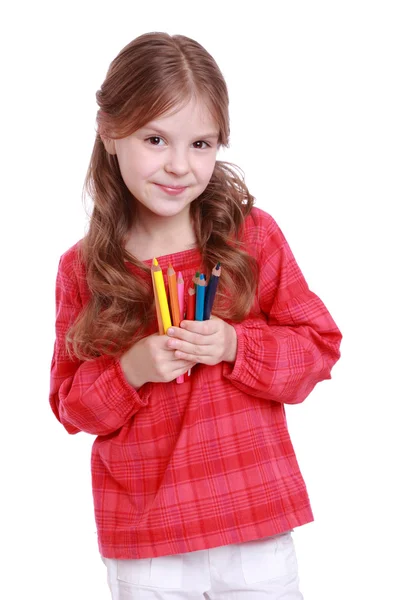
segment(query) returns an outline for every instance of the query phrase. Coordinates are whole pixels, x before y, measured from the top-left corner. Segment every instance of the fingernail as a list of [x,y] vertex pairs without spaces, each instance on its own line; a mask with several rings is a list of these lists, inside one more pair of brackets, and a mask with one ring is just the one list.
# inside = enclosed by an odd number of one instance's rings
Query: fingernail
[[174,330],[171,328],[170,327],[167,331],[167,335],[173,336],[174,334]]

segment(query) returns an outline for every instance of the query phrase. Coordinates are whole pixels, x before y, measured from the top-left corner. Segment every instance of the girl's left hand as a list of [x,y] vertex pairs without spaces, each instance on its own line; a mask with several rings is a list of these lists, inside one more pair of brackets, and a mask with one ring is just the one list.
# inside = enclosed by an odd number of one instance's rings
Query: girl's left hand
[[237,349],[237,335],[234,327],[217,317],[211,316],[210,320],[202,321],[197,321],[185,320],[181,322],[180,327],[172,327],[168,329],[167,334],[170,338],[167,343],[168,348],[175,349],[175,356],[178,358],[198,363],[209,365],[215,365],[223,361],[230,362],[234,362],[236,357]]

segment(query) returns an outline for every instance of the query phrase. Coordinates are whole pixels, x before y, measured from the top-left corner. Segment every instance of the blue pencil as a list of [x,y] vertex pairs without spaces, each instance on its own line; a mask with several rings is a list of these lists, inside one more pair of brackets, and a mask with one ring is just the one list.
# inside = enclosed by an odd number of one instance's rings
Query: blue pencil
[[211,312],[215,297],[219,280],[221,273],[221,266],[219,261],[212,271],[212,272],[207,288],[204,304],[204,311],[203,320],[207,320],[211,317]]
[[205,279],[204,274],[200,274],[200,275],[196,289],[196,303],[195,316],[195,320],[199,321],[203,321],[204,309],[204,304],[206,287],[206,283]]

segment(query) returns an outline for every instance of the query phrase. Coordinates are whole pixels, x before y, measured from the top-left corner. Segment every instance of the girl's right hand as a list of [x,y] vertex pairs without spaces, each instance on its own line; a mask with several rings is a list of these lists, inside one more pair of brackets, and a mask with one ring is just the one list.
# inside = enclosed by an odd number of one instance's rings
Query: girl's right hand
[[140,340],[135,344],[121,356],[120,361],[121,367],[126,379],[130,385],[137,389],[147,382],[168,382],[172,381],[192,368],[197,363],[174,357],[175,353],[173,349],[168,348],[167,344],[169,337],[165,335],[154,334]]

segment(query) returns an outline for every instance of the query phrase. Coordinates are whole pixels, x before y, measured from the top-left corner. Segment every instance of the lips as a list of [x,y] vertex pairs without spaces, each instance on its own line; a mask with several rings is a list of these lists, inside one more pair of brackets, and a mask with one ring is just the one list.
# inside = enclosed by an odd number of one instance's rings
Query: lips
[[155,184],[157,185],[164,188],[174,190],[181,190],[186,188],[188,186],[175,186],[160,184]]
[[183,192],[183,191],[188,188],[182,186],[176,187],[178,186],[167,186],[159,184],[154,184],[166,193],[170,195],[177,195]]

